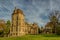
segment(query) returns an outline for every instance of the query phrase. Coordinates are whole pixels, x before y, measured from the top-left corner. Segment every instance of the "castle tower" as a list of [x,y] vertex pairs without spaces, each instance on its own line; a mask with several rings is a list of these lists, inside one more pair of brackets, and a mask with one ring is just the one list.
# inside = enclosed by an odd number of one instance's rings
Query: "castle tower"
[[25,35],[25,24],[23,11],[21,9],[17,9],[15,8],[12,15],[12,25],[10,29],[10,35],[13,36],[20,36]]

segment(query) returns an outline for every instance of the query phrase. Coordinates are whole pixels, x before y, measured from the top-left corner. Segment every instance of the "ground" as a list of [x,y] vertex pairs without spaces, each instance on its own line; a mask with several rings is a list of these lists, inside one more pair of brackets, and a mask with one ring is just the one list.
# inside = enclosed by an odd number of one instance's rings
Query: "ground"
[[0,40],[60,40],[60,36],[54,35],[24,35],[26,36],[18,37],[0,37]]

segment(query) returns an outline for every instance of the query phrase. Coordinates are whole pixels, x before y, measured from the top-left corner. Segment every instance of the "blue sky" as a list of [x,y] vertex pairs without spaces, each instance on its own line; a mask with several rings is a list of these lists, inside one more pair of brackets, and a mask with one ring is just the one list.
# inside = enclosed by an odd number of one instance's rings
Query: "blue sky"
[[32,23],[35,22],[39,24],[37,25],[43,26],[49,21],[48,17],[49,13],[53,10],[59,10],[60,12],[60,0],[0,0],[0,19],[9,20],[11,20],[11,14],[12,14],[15,7],[19,8],[19,9],[23,10],[23,11],[25,15],[25,20],[28,20],[26,21]]

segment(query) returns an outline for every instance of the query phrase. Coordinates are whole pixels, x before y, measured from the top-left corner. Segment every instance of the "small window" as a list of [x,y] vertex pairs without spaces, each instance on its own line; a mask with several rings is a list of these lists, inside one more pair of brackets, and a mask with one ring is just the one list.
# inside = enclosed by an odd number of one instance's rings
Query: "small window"
[[11,35],[12,37],[12,34]]
[[15,35],[15,33],[12,34]]
[[17,33],[16,34],[17,36]]

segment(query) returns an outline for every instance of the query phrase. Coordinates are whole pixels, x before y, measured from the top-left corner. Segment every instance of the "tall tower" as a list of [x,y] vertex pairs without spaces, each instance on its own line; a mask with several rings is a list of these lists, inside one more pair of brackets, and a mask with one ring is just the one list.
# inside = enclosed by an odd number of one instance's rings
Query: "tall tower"
[[10,29],[10,35],[13,36],[20,36],[25,35],[25,24],[23,11],[21,9],[17,9],[15,8],[12,15],[12,25]]

